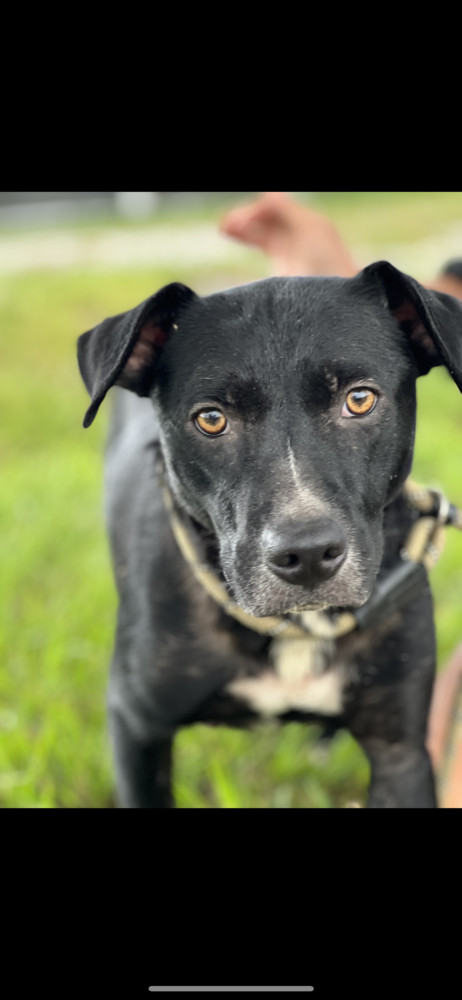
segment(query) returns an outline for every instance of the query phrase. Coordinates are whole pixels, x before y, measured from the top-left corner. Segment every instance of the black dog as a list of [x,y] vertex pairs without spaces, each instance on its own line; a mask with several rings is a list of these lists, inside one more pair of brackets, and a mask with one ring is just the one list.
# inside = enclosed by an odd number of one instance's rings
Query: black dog
[[[416,516],[401,492],[413,458],[416,377],[443,363],[462,390],[462,306],[450,296],[430,292],[386,262],[372,264],[354,278],[276,277],[200,298],[183,284],[171,283],[133,310],[107,320],[79,338],[79,365],[92,401],[83,426],[89,426],[110,386],[118,385],[152,401],[118,391],[107,455],[108,518],[120,604],[108,702],[120,803],[134,808],[171,806],[170,772],[172,741],[176,728],[198,721],[244,726],[262,714],[289,720],[325,720],[349,728],[371,761],[370,807],[434,807],[434,779],[424,743],[435,661],[431,595],[424,570],[408,603],[377,624],[337,636],[332,626],[346,610],[363,608],[398,562],[405,537]],[[303,628],[322,621],[321,638],[300,640]]]

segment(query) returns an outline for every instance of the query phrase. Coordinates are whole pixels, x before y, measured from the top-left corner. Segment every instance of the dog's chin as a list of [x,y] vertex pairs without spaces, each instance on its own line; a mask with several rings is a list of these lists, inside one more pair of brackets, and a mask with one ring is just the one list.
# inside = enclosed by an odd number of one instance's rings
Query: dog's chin
[[231,595],[238,605],[247,613],[257,618],[279,616],[292,613],[296,614],[311,611],[324,611],[328,609],[347,608],[360,608],[369,598],[373,589],[373,583],[368,586],[363,583],[353,587],[340,589],[318,595],[314,593],[304,595],[300,593],[295,599],[293,594],[276,595],[272,596],[266,594],[260,598],[253,593],[250,600],[246,593],[242,591],[240,587],[230,586]]

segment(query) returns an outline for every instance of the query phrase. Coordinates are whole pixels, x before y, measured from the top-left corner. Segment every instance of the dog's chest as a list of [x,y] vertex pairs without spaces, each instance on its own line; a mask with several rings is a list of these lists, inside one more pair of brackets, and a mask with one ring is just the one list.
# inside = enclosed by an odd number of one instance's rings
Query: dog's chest
[[335,643],[331,640],[307,637],[299,639],[273,639],[270,650],[270,666],[256,676],[238,677],[226,686],[226,692],[244,701],[254,711],[266,716],[277,716],[290,711],[303,711],[335,716],[341,714],[344,701],[344,692],[348,679],[348,671],[344,664],[334,661]]

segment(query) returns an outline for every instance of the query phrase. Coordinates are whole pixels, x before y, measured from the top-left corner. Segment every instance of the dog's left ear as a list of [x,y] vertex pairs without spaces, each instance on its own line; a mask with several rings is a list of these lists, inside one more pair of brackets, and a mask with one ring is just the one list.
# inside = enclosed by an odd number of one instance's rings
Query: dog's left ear
[[78,340],[78,359],[81,375],[92,400],[82,425],[87,428],[92,422],[109,388],[116,384],[132,390],[141,396],[149,395],[154,379],[156,365],[161,349],[172,331],[181,308],[198,296],[190,289],[181,283],[171,283],[132,310],[107,319],[91,330],[81,335]]
[[380,261],[368,266],[357,277],[372,281],[380,292],[383,302],[394,316],[409,339],[420,374],[426,374],[430,368],[444,363],[458,387],[462,392],[462,302],[444,293],[429,290],[420,285],[415,279],[401,272],[388,262]]

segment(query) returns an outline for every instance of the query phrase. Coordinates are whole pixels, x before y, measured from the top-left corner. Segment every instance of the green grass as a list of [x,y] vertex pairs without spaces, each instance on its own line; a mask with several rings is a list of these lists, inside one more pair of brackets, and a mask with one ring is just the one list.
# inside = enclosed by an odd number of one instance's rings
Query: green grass
[[[0,807],[108,807],[113,805],[113,780],[105,717],[105,690],[112,645],[116,602],[102,512],[102,455],[107,419],[105,408],[89,432],[80,426],[88,401],[75,364],[75,342],[78,334],[105,316],[131,307],[167,281],[180,279],[200,291],[266,274],[261,258],[246,251],[233,269],[202,268],[192,262],[188,269],[117,269],[38,270],[0,278],[0,324],[3,362],[0,374],[0,421],[2,573],[0,577],[1,643],[0,704]],[[175,787],[179,807],[210,808],[329,808],[363,800],[369,770],[361,752],[347,733],[339,734],[331,744],[318,743],[319,730],[294,724],[284,727],[266,723],[252,733],[196,726],[179,734],[176,743]],[[461,195],[323,195],[312,199],[313,206],[329,212],[350,236],[373,250],[381,240],[398,243],[427,238],[430,231],[462,219]],[[419,418],[414,479],[443,488],[450,499],[462,505],[460,446],[462,419],[461,397],[445,372],[437,369],[419,383]],[[447,549],[433,574],[440,666],[461,638],[462,534],[447,532]],[[222,208],[215,202],[205,210],[172,214],[172,225],[187,225],[201,218],[217,221]]]

